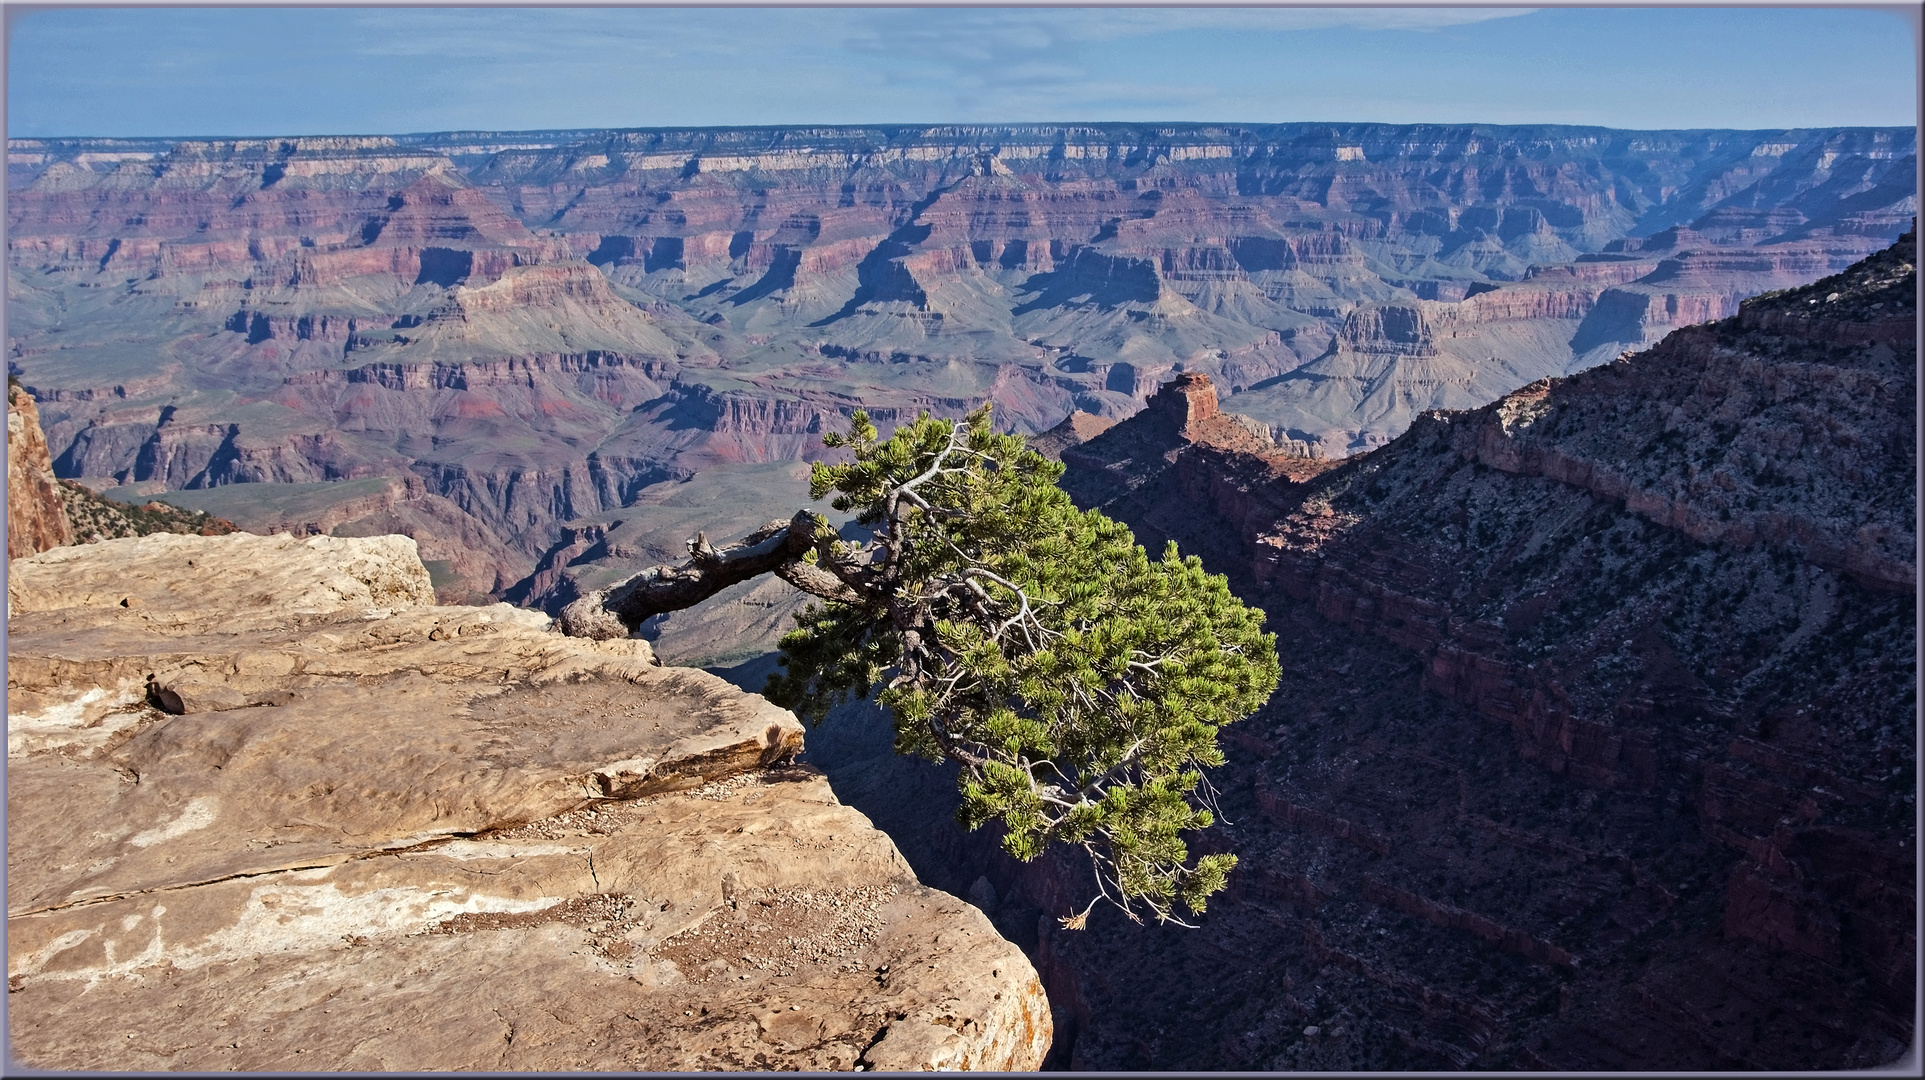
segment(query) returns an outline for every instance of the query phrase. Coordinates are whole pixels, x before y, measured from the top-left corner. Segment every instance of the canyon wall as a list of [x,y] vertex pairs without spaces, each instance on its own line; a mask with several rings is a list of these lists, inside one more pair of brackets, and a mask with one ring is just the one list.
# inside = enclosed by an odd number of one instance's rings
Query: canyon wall
[[1594,370],[1526,387],[1478,410],[1431,413],[1381,449],[1337,463],[1260,445],[1191,376],[1163,389],[1138,416],[1082,437],[1056,432],[1071,494],[1128,522],[1146,546],[1176,539],[1269,613],[1285,675],[1270,705],[1221,733],[1228,763],[1215,774],[1220,822],[1192,846],[1238,853],[1241,863],[1197,930],[1135,926],[1100,906],[1082,932],[1060,927],[1085,870],[1064,859],[1021,865],[944,819],[954,799],[943,770],[892,761],[860,715],[833,717],[811,753],[932,878],[969,893],[1035,961],[1058,1017],[1053,1064],[1082,1069],[1785,1070],[1892,1065],[1915,1042],[1915,240],[1910,236],[1844,273],[1743,304],[1736,313]]
[[47,446],[33,398],[19,387],[10,385],[8,420],[8,527],[9,559],[24,557],[70,543],[96,543],[102,540],[164,532],[216,536],[237,531],[233,523],[205,513],[153,501],[132,505],[106,499],[74,481],[57,479],[51,467]]
[[1426,409],[1475,407],[1527,383],[1606,360],[1694,320],[1726,316],[1741,297],[1822,277],[1889,241],[1914,211],[1915,135],[1899,128],[1763,132],[1626,132],[1558,126],[1095,125],[528,132],[235,140],[12,140],[9,145],[9,364],[39,403],[59,476],[185,490],[413,477],[420,491],[382,523],[434,544],[437,530],[477,538],[467,559],[442,549],[447,596],[532,595],[526,580],[575,526],[623,507],[643,488],[718,465],[804,459],[859,406],[887,427],[924,409],[948,416],[990,400],[1009,430],[1041,433],[1075,412],[1118,420],[1178,373],[1202,373],[1278,440],[1331,459],[1383,444]]

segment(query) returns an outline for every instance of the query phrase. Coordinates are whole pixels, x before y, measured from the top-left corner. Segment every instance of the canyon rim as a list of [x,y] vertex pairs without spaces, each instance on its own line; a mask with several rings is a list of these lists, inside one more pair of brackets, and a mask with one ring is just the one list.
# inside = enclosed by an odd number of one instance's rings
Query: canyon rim
[[661,501],[682,480],[779,490],[792,482],[771,465],[820,456],[820,438],[860,404],[886,429],[923,409],[954,416],[987,399],[1010,431],[1039,434],[1076,412],[1118,420],[1180,371],[1210,374],[1231,411],[1251,417],[1276,442],[1311,457],[1338,458],[1384,443],[1426,409],[1474,407],[1540,377],[1561,376],[1654,342],[1675,327],[1731,315],[1743,297],[1832,274],[1891,241],[1916,211],[1916,138],[1910,129],[1667,132],[1488,126],[1118,124],[545,132],[242,140],[16,139],[9,142],[9,368],[37,401],[57,474],[135,502],[157,494],[251,528],[415,536],[446,599],[496,597],[552,609],[658,554],[630,506]]

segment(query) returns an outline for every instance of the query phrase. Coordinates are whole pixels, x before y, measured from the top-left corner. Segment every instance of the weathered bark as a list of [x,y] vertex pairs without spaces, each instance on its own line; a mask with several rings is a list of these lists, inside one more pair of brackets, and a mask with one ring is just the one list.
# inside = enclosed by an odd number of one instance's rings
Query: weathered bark
[[686,609],[731,586],[771,572],[803,590],[823,598],[846,603],[861,603],[863,598],[829,571],[803,561],[803,555],[816,545],[816,518],[804,509],[787,522],[772,520],[739,540],[719,548],[711,547],[703,534],[688,542],[692,558],[677,566],[654,566],[616,585],[590,593],[564,607],[558,618],[559,629],[571,636],[606,639],[630,636],[652,615]]

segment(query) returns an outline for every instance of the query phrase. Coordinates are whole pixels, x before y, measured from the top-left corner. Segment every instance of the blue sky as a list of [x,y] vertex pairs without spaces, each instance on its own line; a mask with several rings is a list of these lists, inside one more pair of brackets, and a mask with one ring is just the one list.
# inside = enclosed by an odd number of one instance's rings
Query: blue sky
[[1068,121],[1321,121],[1567,123],[1633,128],[1909,125],[1917,121],[1912,23],[1895,8],[1093,8],[13,8],[7,9],[9,135],[268,135],[704,125]]

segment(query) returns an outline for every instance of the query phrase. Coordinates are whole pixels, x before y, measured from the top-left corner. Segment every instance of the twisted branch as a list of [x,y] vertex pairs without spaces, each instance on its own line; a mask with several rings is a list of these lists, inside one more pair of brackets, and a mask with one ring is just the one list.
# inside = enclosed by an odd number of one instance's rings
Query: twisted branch
[[816,542],[816,517],[808,510],[800,510],[788,521],[772,521],[721,549],[711,546],[703,533],[687,542],[691,557],[680,565],[651,567],[618,584],[589,593],[566,606],[557,618],[561,631],[571,636],[606,639],[632,635],[646,619],[657,614],[685,609],[729,587],[767,573],[774,573],[805,591],[839,602],[860,602],[860,598],[833,574],[802,562],[802,557]]

